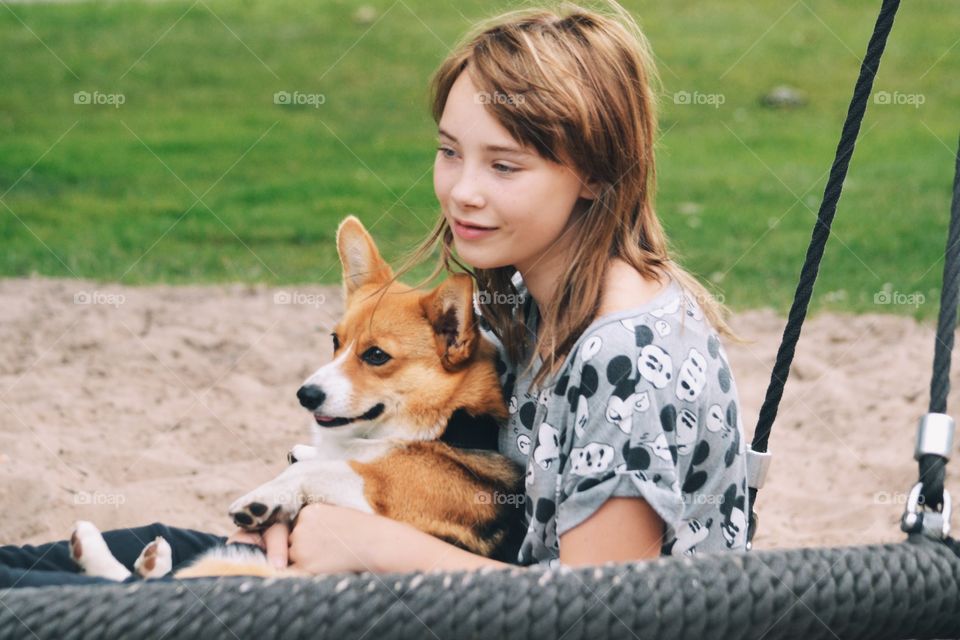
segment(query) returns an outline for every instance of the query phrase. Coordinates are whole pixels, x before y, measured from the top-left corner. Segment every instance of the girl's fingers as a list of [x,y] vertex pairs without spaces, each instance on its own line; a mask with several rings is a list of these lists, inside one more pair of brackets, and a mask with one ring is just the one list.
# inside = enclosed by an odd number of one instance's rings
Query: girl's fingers
[[240,543],[256,545],[262,548],[264,548],[263,538],[259,532],[252,532],[241,529],[239,529],[228,537],[226,544]]
[[268,559],[273,566],[277,568],[286,568],[288,564],[289,528],[287,522],[279,522],[274,524],[264,531],[262,535],[265,545],[266,554]]

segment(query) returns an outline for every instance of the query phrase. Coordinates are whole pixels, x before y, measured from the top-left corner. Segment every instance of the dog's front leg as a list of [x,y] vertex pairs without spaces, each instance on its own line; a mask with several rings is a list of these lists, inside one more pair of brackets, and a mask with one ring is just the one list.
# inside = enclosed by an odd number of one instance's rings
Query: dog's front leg
[[234,502],[229,509],[229,513],[238,526],[248,529],[259,529],[278,521],[292,521],[304,505],[314,501],[351,508],[370,513],[374,512],[363,495],[363,480],[346,461],[306,460],[289,465],[277,478],[261,486]]

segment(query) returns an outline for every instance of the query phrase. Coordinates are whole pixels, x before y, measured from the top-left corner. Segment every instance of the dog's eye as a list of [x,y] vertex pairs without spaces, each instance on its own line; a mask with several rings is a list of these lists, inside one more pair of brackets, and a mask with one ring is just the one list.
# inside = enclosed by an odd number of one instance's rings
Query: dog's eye
[[340,347],[340,343],[338,337],[335,333],[331,333],[331,334],[333,341],[333,347],[334,351],[338,350]]
[[379,366],[384,364],[391,359],[391,356],[377,347],[371,347],[363,353],[362,358],[364,361],[375,366]]

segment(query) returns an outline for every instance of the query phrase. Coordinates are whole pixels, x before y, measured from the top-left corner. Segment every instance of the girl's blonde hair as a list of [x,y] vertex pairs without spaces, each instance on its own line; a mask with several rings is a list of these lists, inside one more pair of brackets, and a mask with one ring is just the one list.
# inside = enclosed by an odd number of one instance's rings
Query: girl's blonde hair
[[494,295],[478,297],[482,315],[502,341],[512,363],[534,362],[533,353],[546,354],[533,382],[538,386],[548,374],[555,372],[575,342],[597,314],[608,263],[616,256],[630,264],[643,276],[660,282],[660,271],[669,273],[699,304],[718,333],[739,343],[740,339],[724,321],[728,311],[698,281],[672,260],[668,241],[653,206],[655,183],[654,145],[657,131],[656,98],[651,85],[658,82],[648,41],[628,12],[611,0],[611,16],[565,2],[556,11],[541,8],[512,11],[481,23],[460,42],[437,69],[432,81],[432,116],[439,124],[452,84],[466,70],[480,94],[509,98],[486,100],[485,107],[517,142],[601,185],[595,200],[577,202],[574,224],[566,231],[579,234],[551,302],[539,306],[540,318],[535,345],[528,344],[527,331],[513,311],[517,292],[511,280],[517,270],[512,266],[471,270],[452,255],[453,233],[442,214],[428,238],[411,254],[396,276],[406,272],[439,245],[441,257],[426,283],[455,264],[475,278],[477,289]]

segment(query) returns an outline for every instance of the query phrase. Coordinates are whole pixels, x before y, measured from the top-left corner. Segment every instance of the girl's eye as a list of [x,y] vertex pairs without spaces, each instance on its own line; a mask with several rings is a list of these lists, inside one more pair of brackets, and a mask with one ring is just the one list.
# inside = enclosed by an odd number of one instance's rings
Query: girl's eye
[[333,341],[333,345],[334,351],[337,351],[340,347],[340,343],[338,337],[335,333],[331,333],[331,334]]
[[383,365],[391,359],[391,356],[377,347],[371,347],[362,354],[362,359],[369,364],[376,366]]
[[514,173],[520,170],[518,168],[509,166],[502,163],[494,163],[494,168],[497,173],[508,174]]
[[448,147],[442,146],[436,147],[443,157],[452,159],[455,155],[455,151]]

